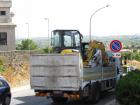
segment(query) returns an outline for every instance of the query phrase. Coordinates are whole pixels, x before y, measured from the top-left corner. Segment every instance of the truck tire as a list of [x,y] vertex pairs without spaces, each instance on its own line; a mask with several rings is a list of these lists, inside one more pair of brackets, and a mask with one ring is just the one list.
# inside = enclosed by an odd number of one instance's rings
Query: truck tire
[[67,102],[68,99],[64,97],[52,97],[53,102],[56,103],[63,103]]
[[92,84],[92,89],[91,87],[92,91],[91,89],[92,98],[92,102],[94,103],[96,103],[100,100],[101,92],[101,88],[99,83],[94,83],[96,84]]
[[99,83],[95,83],[91,85],[88,85],[85,87],[83,91],[84,95],[83,99],[82,100],[87,103],[97,103],[99,101],[100,97],[100,92],[101,88],[100,90],[100,84]]
[[85,103],[89,102],[89,96],[88,98],[89,94],[90,85],[86,85],[81,92],[81,94],[80,98],[81,96],[80,101]]

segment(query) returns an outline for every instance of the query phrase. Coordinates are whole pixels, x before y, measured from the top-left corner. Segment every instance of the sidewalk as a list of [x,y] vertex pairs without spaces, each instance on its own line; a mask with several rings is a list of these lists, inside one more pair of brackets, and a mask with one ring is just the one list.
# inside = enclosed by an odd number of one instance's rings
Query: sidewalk
[[29,89],[30,89],[30,85],[26,85],[24,86],[13,88],[11,90],[12,93],[24,90]]

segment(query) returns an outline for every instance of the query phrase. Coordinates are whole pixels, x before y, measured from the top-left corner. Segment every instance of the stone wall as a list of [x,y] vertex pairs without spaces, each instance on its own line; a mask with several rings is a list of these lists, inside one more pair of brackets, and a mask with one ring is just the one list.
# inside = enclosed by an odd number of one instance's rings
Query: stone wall
[[1,50],[0,55],[0,59],[1,63],[0,66],[3,66],[5,68],[4,72],[1,72],[0,75],[4,76],[9,82],[10,83],[12,87],[17,87],[22,85],[29,84],[29,57],[30,53],[27,51],[10,51],[2,52]]
[[27,51],[0,51],[0,60],[2,60],[5,65],[11,64],[15,64],[13,63],[18,64],[25,61],[28,62],[29,62],[29,52]]

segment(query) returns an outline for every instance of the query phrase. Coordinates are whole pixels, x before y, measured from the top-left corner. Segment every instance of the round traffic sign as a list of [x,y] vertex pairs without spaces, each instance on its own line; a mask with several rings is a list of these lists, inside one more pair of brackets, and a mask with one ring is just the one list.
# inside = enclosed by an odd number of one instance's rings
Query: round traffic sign
[[113,40],[112,42],[111,40],[110,47],[111,51],[115,52],[119,52],[122,48],[122,43],[118,40]]

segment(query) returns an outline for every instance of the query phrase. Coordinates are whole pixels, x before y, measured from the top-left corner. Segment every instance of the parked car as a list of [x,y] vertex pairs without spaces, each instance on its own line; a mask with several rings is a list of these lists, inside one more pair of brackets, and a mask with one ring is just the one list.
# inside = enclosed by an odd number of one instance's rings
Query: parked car
[[11,94],[10,87],[7,81],[2,77],[0,77],[0,105],[2,104],[3,105],[10,105],[11,98]]

